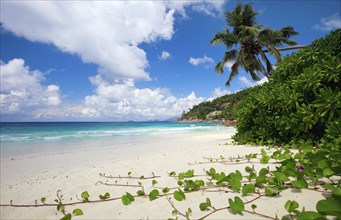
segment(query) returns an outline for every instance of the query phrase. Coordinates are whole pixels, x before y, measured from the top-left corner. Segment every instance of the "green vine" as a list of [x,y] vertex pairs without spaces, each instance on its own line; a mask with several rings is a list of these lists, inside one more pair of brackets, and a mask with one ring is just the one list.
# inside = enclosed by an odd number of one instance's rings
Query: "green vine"
[[[219,163],[230,166],[248,162],[250,166],[245,166],[245,171],[246,175],[242,175],[242,172],[238,170],[228,173],[218,171],[212,167],[203,174],[195,174],[194,168],[177,174],[174,170],[168,174],[168,178],[173,178],[178,187],[169,187],[155,186],[159,183],[154,179],[162,177],[154,175],[147,177],[119,176],[113,176],[99,173],[100,178],[111,179],[152,180],[152,190],[149,192],[145,192],[143,184],[139,181],[138,184],[121,184],[108,182],[98,181],[96,184],[119,187],[138,187],[142,188],[135,193],[128,192],[120,197],[113,197],[107,192],[98,196],[97,200],[91,200],[88,191],[82,192],[77,202],[64,202],[63,196],[60,189],[57,192],[57,198],[53,201],[56,203],[46,203],[46,198],[40,198],[41,204],[22,205],[14,204],[12,200],[9,204],[1,204],[2,207],[37,207],[52,206],[56,207],[57,211],[63,215],[62,219],[70,219],[74,216],[78,216],[83,215],[83,210],[76,208],[71,212],[67,212],[66,207],[78,205],[86,203],[98,203],[119,200],[125,205],[130,205],[134,202],[136,198],[146,198],[151,201],[165,197],[173,210],[171,219],[182,217],[190,220],[193,213],[192,208],[188,208],[185,212],[181,212],[177,207],[179,203],[187,199],[189,193],[201,191],[206,192],[220,192],[231,193],[235,195],[233,198],[226,198],[226,207],[216,207],[210,198],[206,198],[198,205],[203,214],[199,219],[204,219],[213,214],[225,210],[229,210],[233,214],[247,213],[260,217],[270,219],[278,219],[278,216],[270,216],[266,214],[257,212],[257,207],[253,202],[263,197],[273,197],[280,194],[283,190],[292,189],[306,189],[324,193],[328,198],[318,201],[316,205],[316,210],[307,211],[303,208],[299,209],[301,204],[293,200],[288,200],[283,206],[288,213],[288,215],[282,217],[283,220],[290,219],[324,219],[328,216],[334,216],[341,219],[341,174],[333,171],[339,160],[335,161],[324,150],[322,160],[316,161],[306,159],[309,158],[314,158],[321,153],[318,147],[303,148],[294,154],[287,149],[280,147],[266,150],[262,149],[260,154],[252,154],[226,159],[222,156],[219,158],[205,158],[204,163]],[[254,163],[277,165],[274,170],[268,167],[264,167],[257,171],[254,167]],[[244,197],[249,195],[256,196],[251,200],[245,201]],[[245,209],[245,204],[251,204],[252,211]],[[329,162],[322,162],[324,157]],[[194,166],[203,162],[191,164]]]

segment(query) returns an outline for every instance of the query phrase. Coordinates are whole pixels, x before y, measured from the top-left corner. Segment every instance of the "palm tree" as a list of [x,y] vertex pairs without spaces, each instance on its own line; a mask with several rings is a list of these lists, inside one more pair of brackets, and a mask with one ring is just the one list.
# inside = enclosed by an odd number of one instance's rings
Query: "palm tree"
[[[215,71],[222,74],[224,71],[223,69],[227,62],[232,61],[234,62],[231,68],[231,72],[225,86],[229,86],[232,80],[238,73],[239,67],[243,67],[247,73],[249,72],[253,80],[260,80],[260,73],[269,78],[272,69],[272,65],[265,53],[270,51],[270,54],[274,55],[278,62],[281,58],[278,47],[282,47],[284,43],[291,46],[296,45],[296,42],[289,39],[290,37],[298,34],[291,25],[278,30],[274,30],[269,28],[265,28],[261,25],[257,25],[256,18],[257,13],[254,11],[251,4],[244,4],[239,3],[232,12],[225,12],[225,16],[227,25],[232,27],[234,31],[230,32],[227,28],[222,32],[218,32],[211,42],[212,46],[218,43],[225,45],[227,51],[220,62],[215,66]],[[265,63],[265,68],[264,66],[261,60]]]

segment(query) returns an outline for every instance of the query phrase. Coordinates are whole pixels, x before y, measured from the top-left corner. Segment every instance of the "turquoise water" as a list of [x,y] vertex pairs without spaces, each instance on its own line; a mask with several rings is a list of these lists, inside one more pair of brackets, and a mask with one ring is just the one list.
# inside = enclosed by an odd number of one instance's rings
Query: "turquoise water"
[[64,148],[69,145],[76,146],[80,143],[106,140],[109,141],[117,141],[126,142],[131,140],[135,137],[147,138],[153,135],[164,135],[189,132],[200,132],[230,129],[222,126],[217,123],[182,123],[160,122],[55,122],[48,122],[40,123],[36,122],[28,123],[0,123],[1,127],[0,133],[1,153],[2,157],[31,153],[43,152],[49,149]]

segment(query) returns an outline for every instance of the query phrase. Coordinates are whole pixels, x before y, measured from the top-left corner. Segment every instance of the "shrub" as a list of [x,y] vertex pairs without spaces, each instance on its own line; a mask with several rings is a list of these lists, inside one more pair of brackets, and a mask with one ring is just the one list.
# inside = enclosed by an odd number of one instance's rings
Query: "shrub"
[[247,98],[238,104],[237,109],[238,124],[237,129],[238,133],[234,136],[234,140],[241,143],[255,143],[260,144],[278,142],[283,144],[288,143],[295,144],[305,142],[318,143],[324,140],[331,142],[335,142],[340,143],[341,129],[341,29],[337,29],[325,37],[314,41],[311,47],[305,49],[285,57],[282,61],[277,64],[276,70],[272,72],[269,82],[257,87],[251,91]]

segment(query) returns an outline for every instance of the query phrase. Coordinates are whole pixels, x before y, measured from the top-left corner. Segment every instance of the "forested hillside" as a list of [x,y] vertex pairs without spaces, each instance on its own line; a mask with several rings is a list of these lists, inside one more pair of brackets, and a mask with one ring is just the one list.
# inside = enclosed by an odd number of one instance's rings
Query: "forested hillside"
[[184,112],[182,116],[178,121],[196,121],[196,120],[200,121],[223,120],[223,119],[230,120],[236,120],[236,105],[248,95],[252,88],[250,88],[238,92],[234,94],[231,94],[220,97],[210,101],[203,102],[195,106],[187,112]]

